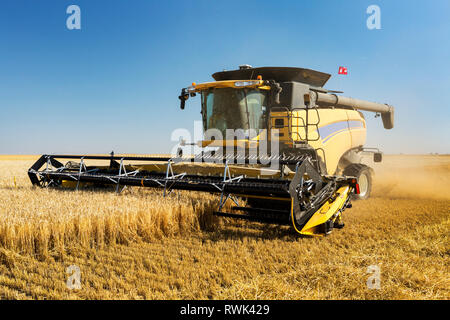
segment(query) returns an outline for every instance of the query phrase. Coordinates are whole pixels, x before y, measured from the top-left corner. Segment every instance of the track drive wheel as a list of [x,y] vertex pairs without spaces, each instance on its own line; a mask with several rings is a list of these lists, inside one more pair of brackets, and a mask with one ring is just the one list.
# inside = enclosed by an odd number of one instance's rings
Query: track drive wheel
[[352,164],[345,168],[343,174],[347,176],[353,176],[357,178],[359,186],[360,192],[359,194],[353,194],[353,199],[358,200],[364,200],[369,198],[372,188],[372,169],[364,164]]

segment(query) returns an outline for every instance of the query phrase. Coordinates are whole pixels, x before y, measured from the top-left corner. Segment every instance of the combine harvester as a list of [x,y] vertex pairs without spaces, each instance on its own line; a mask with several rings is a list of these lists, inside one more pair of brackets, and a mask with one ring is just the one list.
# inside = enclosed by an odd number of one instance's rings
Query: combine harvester
[[[193,157],[183,157],[181,150],[176,157],[113,156],[73,155],[43,155],[28,171],[32,184],[41,187],[71,187],[77,189],[88,186],[114,186],[117,193],[127,186],[138,186],[164,189],[164,196],[172,190],[192,190],[219,194],[220,200],[215,215],[268,223],[291,225],[296,232],[305,235],[327,235],[334,228],[343,228],[341,217],[343,211],[351,205],[351,198],[366,199],[371,191],[372,169],[361,163],[364,153],[372,152],[375,163],[382,161],[382,154],[376,149],[367,149],[363,147],[366,137],[366,123],[361,110],[374,112],[381,117],[385,129],[393,128],[394,107],[388,105],[339,96],[337,91],[331,91],[323,88],[331,75],[309,69],[280,67],[253,68],[244,64],[239,70],[218,72],[212,75],[216,81],[198,84],[182,89],[180,97],[182,110],[189,98],[200,93],[203,124],[206,134],[212,130],[216,134],[197,143],[183,143],[187,145],[195,144],[205,150]],[[242,129],[243,135],[228,136],[229,129]],[[224,212],[224,204],[231,199],[235,205],[230,207],[232,212]],[[263,155],[261,151],[263,144],[268,150]]]

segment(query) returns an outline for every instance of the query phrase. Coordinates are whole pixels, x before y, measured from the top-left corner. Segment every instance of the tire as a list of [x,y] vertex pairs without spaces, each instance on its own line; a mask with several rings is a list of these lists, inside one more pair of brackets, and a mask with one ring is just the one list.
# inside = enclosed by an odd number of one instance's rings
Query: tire
[[357,178],[360,189],[360,194],[353,194],[353,199],[358,200],[364,200],[369,199],[372,188],[372,169],[364,164],[352,164],[345,168],[343,174],[346,176],[353,176]]

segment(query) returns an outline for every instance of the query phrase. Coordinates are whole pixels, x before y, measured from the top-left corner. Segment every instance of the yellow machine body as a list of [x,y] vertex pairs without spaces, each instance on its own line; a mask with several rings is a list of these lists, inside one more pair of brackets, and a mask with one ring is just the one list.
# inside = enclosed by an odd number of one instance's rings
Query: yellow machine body
[[[366,138],[366,125],[364,117],[362,113],[355,110],[324,108],[319,108],[312,110],[299,110],[279,112],[274,112],[270,113],[271,127],[279,130],[279,141],[287,145],[292,145],[307,140],[310,145],[318,151],[318,155],[326,165],[327,173],[331,175],[336,173],[337,167],[340,160],[343,155],[350,150],[364,145]],[[306,120],[308,123],[308,136],[306,136]],[[282,127],[278,123],[283,122]]]

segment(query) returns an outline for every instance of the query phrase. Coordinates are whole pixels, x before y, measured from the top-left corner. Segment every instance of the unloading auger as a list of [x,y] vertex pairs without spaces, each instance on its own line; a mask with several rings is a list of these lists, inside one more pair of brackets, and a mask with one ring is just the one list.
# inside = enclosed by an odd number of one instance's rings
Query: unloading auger
[[[381,161],[381,153],[376,150],[363,148],[366,130],[364,117],[357,109],[380,113],[386,129],[393,128],[393,106],[340,97],[334,92],[321,88],[331,75],[311,70],[298,68],[253,68],[246,65],[237,70],[220,72],[213,75],[216,81],[183,88],[180,97],[182,110],[188,98],[201,93],[203,123],[205,132],[213,128],[217,135],[196,143],[200,147],[208,149],[193,157],[183,157],[182,148],[176,157],[159,157],[108,155],[44,155],[27,171],[33,185],[44,187],[67,187],[77,189],[89,187],[114,187],[117,193],[129,186],[160,188],[164,196],[174,190],[188,190],[218,194],[218,206],[214,215],[291,226],[297,233],[305,235],[326,235],[334,229],[343,227],[342,212],[351,206],[352,198],[366,199],[370,194],[372,170],[360,162],[364,153],[372,152],[376,161]],[[265,140],[275,140],[280,150],[274,154],[263,155],[256,153]],[[230,139],[227,129],[257,130],[260,134],[253,136],[235,136]],[[233,152],[215,152],[210,149],[229,147],[231,144]],[[224,211],[226,201],[232,201],[231,212]],[[267,166],[276,162],[276,169]]]

